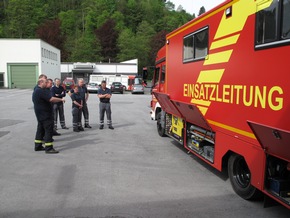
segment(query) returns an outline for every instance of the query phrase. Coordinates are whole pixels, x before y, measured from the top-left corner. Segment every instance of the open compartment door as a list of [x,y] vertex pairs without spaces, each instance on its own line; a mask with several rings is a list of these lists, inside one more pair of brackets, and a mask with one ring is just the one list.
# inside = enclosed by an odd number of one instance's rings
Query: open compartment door
[[249,121],[247,121],[249,125],[260,144],[267,154],[269,154],[285,160],[290,162],[290,132],[285,130],[283,130],[257,123]]
[[186,121],[203,128],[207,130],[208,130],[212,131],[212,129],[205,118],[197,107],[194,105],[186,103],[173,100],[172,101],[176,107],[180,112],[182,115],[186,120]]
[[170,96],[168,94],[156,92],[153,92],[153,93],[157,99],[163,110],[168,113],[172,114],[179,117],[182,117],[181,114],[175,106],[170,99]]

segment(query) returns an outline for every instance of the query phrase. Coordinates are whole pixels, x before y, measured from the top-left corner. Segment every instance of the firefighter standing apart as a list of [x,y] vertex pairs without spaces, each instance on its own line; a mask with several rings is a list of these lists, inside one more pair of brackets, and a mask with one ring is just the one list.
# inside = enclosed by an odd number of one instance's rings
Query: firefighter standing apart
[[[53,122],[52,115],[53,117],[52,104],[50,103],[61,102],[65,102],[65,100],[63,99],[52,97],[51,93],[47,88],[47,79],[42,79],[38,80],[38,85],[39,86],[35,87],[32,97],[32,100],[34,104],[34,109],[36,117],[38,122],[36,135],[35,138],[35,151],[40,151],[45,150],[46,153],[51,154],[58,153],[58,151],[53,148],[52,136],[53,130]],[[42,145],[42,141],[44,138],[45,148]]]
[[104,115],[106,111],[107,119],[107,123],[109,127],[109,129],[114,129],[112,125],[111,112],[111,106],[110,101],[111,95],[111,91],[110,89],[106,87],[106,82],[104,79],[101,84],[101,86],[98,91],[98,96],[100,100],[99,107],[100,125],[100,127],[98,128],[103,129],[104,127]]

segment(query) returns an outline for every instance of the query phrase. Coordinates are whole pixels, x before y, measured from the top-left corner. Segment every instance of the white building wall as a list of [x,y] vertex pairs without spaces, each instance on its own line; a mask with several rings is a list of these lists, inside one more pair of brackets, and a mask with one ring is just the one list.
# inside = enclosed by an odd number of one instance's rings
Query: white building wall
[[[38,64],[38,72],[39,74],[43,73],[49,75],[47,76],[53,78],[60,77],[60,50],[39,39],[0,39],[0,73],[4,73],[4,87],[8,87],[7,64]],[[52,53],[56,54],[57,58],[51,59],[51,56],[41,56],[44,48]]]
[[117,65],[117,73],[120,74],[132,74],[134,75],[138,73],[137,65]]
[[71,73],[74,68],[74,67],[73,63],[62,63],[61,66],[61,73]]
[[[137,75],[138,73],[138,63],[137,59],[119,63],[89,63],[89,64],[94,66],[92,73],[94,74],[111,75],[120,74],[133,75]],[[70,73],[75,69],[76,63],[62,63],[61,66],[61,73]],[[84,69],[86,69],[85,66]]]
[[60,78],[61,66],[61,55],[60,50],[43,41],[41,41],[41,49],[40,51],[41,55],[40,74],[42,73],[47,75],[50,79]]

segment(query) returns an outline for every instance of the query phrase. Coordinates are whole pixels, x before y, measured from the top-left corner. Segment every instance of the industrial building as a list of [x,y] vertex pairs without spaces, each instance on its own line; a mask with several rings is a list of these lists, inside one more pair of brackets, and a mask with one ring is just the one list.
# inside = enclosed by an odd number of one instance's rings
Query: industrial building
[[79,78],[83,78],[86,82],[89,82],[90,75],[101,75],[105,78],[108,78],[110,76],[133,75],[137,75],[138,73],[138,60],[136,59],[132,59],[134,60],[130,60],[119,63],[79,63],[81,62],[73,63],[61,63],[61,78],[62,80],[68,77],[73,78],[75,81]]
[[37,82],[39,75],[43,73],[52,78],[60,77],[61,59],[61,55],[60,50],[49,44],[39,39],[0,39],[0,88],[33,88]]
[[138,75],[138,60],[136,59],[131,60],[119,63],[82,63],[78,62],[74,63],[61,63],[61,51],[53,46],[39,39],[0,39],[0,88],[33,88],[37,82],[39,74],[46,74],[50,79],[60,78],[63,80],[68,77],[72,78],[76,81],[78,78],[82,78],[87,82],[89,82],[90,75],[102,75],[106,78],[114,76],[134,75]]

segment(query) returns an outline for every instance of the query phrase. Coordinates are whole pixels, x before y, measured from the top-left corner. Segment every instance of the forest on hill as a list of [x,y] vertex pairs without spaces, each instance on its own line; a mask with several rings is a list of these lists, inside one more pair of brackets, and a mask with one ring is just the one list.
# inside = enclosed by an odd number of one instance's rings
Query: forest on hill
[[[164,0],[0,0],[0,38],[39,38],[61,50],[61,62],[118,62],[138,58],[139,63],[139,67],[153,65],[156,53],[164,44],[166,34],[196,17],[188,13],[180,6],[175,11],[175,6],[172,2]],[[202,7],[198,15],[204,12],[204,7]]]

